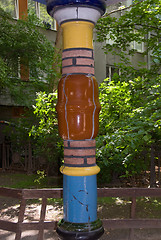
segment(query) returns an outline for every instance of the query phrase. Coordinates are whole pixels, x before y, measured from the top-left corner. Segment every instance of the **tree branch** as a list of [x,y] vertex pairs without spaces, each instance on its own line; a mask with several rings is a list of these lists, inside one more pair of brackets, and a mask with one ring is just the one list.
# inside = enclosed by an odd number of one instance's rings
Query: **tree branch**
[[135,6],[145,1],[146,0],[142,0],[134,4],[132,4],[129,6],[124,8],[120,8],[112,11],[110,13],[106,13],[102,18],[106,17],[114,13],[121,11],[126,10]]
[[159,30],[161,30],[161,28],[160,27],[156,27],[151,25],[148,25],[148,26],[144,24],[135,24],[135,26],[137,26],[146,27],[150,29],[151,28]]

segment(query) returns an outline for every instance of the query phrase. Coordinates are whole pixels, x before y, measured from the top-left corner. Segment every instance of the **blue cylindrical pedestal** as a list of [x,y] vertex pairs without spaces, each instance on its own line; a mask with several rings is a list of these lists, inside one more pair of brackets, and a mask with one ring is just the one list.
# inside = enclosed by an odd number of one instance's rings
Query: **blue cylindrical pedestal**
[[62,239],[67,240],[75,240],[73,239],[82,240],[96,240],[102,235],[104,231],[102,226],[102,222],[97,218],[97,180],[96,175],[88,176],[70,176],[64,175],[63,184],[63,196],[64,216],[63,220],[60,221],[58,225],[57,232]]
[[96,221],[97,217],[97,190],[96,175],[88,176],[70,176],[64,175],[63,184],[63,194],[64,216],[64,220],[68,222],[77,223],[86,223]]

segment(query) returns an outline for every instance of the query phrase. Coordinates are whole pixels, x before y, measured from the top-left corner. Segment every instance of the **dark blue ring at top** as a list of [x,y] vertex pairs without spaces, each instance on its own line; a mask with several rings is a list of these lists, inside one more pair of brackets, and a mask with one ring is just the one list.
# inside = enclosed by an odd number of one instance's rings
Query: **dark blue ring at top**
[[101,12],[101,16],[102,15],[105,13],[106,9],[106,5],[104,0],[55,0],[48,2],[47,0],[47,12],[50,14],[51,11],[54,10],[58,9],[59,7],[63,8],[61,7],[74,6],[72,7],[77,6],[84,6],[96,8]]

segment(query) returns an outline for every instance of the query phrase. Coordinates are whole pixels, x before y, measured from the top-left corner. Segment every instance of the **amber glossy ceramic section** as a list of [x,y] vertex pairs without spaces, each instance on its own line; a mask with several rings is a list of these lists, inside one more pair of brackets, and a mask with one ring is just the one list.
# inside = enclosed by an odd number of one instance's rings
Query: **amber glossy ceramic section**
[[81,74],[83,75],[69,75],[64,77],[60,79],[58,89],[58,102],[56,107],[58,115],[59,135],[65,140],[69,139],[74,140],[90,139],[94,139],[98,134],[99,122],[99,113],[100,109],[98,89],[98,85],[95,77],[88,76]]

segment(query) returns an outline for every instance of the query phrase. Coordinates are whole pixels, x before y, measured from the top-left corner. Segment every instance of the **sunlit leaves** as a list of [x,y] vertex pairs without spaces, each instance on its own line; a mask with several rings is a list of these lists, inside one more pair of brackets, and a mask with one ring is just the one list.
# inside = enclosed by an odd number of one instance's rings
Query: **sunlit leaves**
[[30,135],[36,136],[40,136],[41,134],[46,135],[51,134],[55,133],[54,134],[58,135],[57,124],[57,120],[55,107],[57,98],[57,94],[55,93],[51,93],[47,94],[44,92],[39,92],[38,94],[37,92],[36,105],[33,106],[34,110],[34,114],[36,115],[39,120],[39,124],[32,127],[32,129],[30,133]]
[[[143,79],[139,77],[128,82],[127,79],[122,82],[115,82],[114,81],[108,82],[107,78],[100,86],[100,100],[102,108],[100,115],[100,132],[97,141],[98,150],[97,155],[98,161],[100,165],[104,164],[108,168],[108,172],[116,172],[121,175],[121,174],[129,176],[140,172],[145,169],[147,159],[148,159],[151,143],[159,144],[159,140],[161,139],[161,101],[160,97],[161,91],[161,76],[159,76],[155,79]],[[146,155],[142,153],[145,151]]]
[[57,93],[50,93],[48,94],[44,92],[39,92],[38,94],[37,92],[36,104],[33,106],[35,115],[37,120],[33,125],[30,131],[29,135],[34,137],[36,146],[35,149],[35,153],[39,156],[43,156],[46,160],[54,162],[58,161],[58,157],[60,159],[63,153],[62,148],[62,141],[59,136],[58,132],[58,128],[56,112],[55,106],[56,106],[57,97]]

